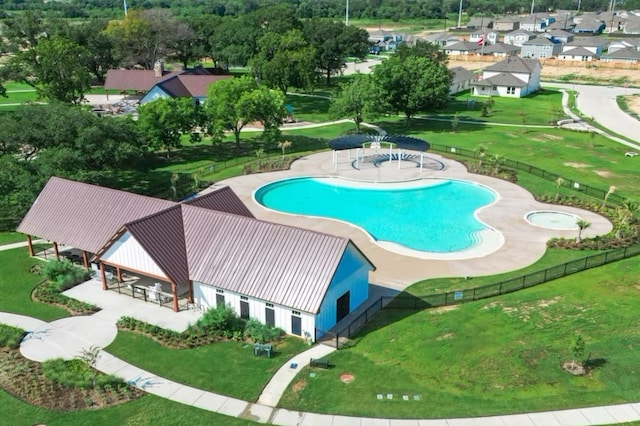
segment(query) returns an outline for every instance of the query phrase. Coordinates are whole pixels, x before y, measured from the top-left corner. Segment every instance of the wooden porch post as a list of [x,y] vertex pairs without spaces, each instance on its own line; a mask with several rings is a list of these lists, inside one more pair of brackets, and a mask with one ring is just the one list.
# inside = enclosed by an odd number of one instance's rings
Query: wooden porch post
[[190,303],[194,303],[193,290],[193,281],[191,280],[189,280],[188,291],[188,302]]
[[82,253],[82,255],[84,266],[87,270],[89,267],[88,256],[86,251],[83,250]]
[[29,256],[33,257],[35,255],[34,252],[31,236],[29,235],[27,235],[27,240],[28,246]]
[[102,284],[102,288],[103,290],[107,290],[108,289],[106,280],[106,276],[105,271],[104,264],[101,260],[100,265],[100,269]]
[[54,253],[57,260],[60,260],[58,246],[57,242],[53,242]]
[[122,283],[123,281],[122,275],[122,271],[120,267],[118,267],[116,268],[117,274],[117,279],[119,283]]
[[177,287],[176,283],[172,280],[170,280],[171,287],[172,291],[173,301],[173,310],[176,312],[180,311],[179,310],[178,304]]

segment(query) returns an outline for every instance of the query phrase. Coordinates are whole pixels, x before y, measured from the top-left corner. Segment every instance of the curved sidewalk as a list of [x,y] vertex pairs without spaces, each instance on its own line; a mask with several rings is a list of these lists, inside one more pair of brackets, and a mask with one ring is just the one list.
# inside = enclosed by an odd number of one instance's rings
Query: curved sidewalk
[[[260,403],[253,403],[205,391],[177,383],[155,375],[102,351],[101,356],[97,364],[97,369],[107,374],[114,374],[129,383],[149,393],[180,403],[225,415],[264,423],[295,426],[328,425],[338,426],[342,425],[429,426],[445,426],[458,425],[465,426],[488,425],[556,426],[572,425],[576,426],[621,423],[640,420],[640,403],[625,404],[535,413],[469,418],[441,419],[390,419],[368,418],[303,412],[271,407]],[[44,322],[30,317],[0,312],[0,323],[22,328],[28,330],[42,326]],[[77,336],[73,330],[65,330],[67,337],[89,343],[90,336]],[[104,325],[105,321],[93,321],[91,317],[83,317],[84,321],[95,327]],[[312,354],[308,351],[296,356],[306,360]],[[43,341],[51,340],[47,334],[40,337]],[[316,351],[317,345],[309,350]],[[44,351],[47,345],[42,345]],[[55,342],[49,342],[58,346]]]

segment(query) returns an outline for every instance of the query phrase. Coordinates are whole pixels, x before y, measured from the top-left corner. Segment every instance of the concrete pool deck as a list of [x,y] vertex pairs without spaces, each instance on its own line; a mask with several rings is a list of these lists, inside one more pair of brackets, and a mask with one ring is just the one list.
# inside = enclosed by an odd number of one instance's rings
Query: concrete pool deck
[[[461,163],[427,152],[424,157],[444,164],[443,168],[426,168],[421,171],[414,161],[384,162],[377,166],[362,164],[360,171],[354,168],[351,161],[356,159],[354,150],[350,161],[347,152],[340,152],[338,164],[333,165],[333,153],[329,151],[310,155],[293,162],[290,170],[233,177],[215,184],[204,192],[229,185],[258,219],[299,227],[325,233],[348,237],[361,249],[378,269],[369,276],[372,283],[400,290],[421,279],[440,277],[454,277],[492,275],[522,268],[535,262],[544,254],[547,240],[552,237],[576,238],[578,231],[548,229],[532,225],[525,220],[526,214],[533,211],[552,210],[574,214],[591,223],[590,227],[583,231],[583,237],[606,234],[613,228],[606,218],[585,210],[564,206],[556,206],[537,202],[529,192],[519,186],[499,179],[469,173]],[[300,176],[321,177],[336,177],[371,182],[401,182],[424,178],[461,179],[479,183],[496,191],[500,196],[497,202],[478,211],[477,217],[483,222],[501,233],[503,241],[496,243],[497,234],[490,230],[483,237],[487,243],[478,245],[470,249],[471,253],[425,254],[421,257],[411,256],[411,250],[403,252],[402,248],[394,247],[392,251],[375,242],[370,236],[359,228],[339,221],[286,214],[268,210],[256,202],[253,197],[254,191],[263,185],[277,180]]]

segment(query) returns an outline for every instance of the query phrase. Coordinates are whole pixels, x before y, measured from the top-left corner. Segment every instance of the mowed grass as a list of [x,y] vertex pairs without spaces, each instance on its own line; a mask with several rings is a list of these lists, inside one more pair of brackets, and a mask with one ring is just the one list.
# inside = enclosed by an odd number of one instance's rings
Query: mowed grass
[[199,425],[197,424],[241,426],[258,424],[247,420],[230,417],[211,412],[151,395],[145,396],[135,401],[105,409],[76,411],[55,411],[32,406],[0,390],[0,405],[2,409],[2,417],[1,424],[24,425],[46,424],[50,426],[123,425],[140,426]]
[[299,121],[305,121],[315,123],[326,122],[331,120],[328,114],[328,112],[330,101],[328,98],[313,94],[309,95],[290,93],[286,97],[286,103],[293,108],[293,112],[292,116]]
[[29,269],[34,265],[44,265],[43,261],[29,257],[27,247],[0,251],[0,311],[30,316],[41,320],[48,321],[68,316],[67,311],[54,306],[37,302],[31,300],[31,291],[43,280],[42,276],[30,273]]
[[[404,310],[385,310],[374,318],[351,347],[331,354],[328,358],[335,368],[315,371],[313,378],[305,368],[288,389],[279,404],[283,407],[294,409],[362,416],[411,418],[430,418],[489,415],[560,409],[636,401],[640,399],[640,389],[637,385],[637,373],[640,362],[640,330],[637,326],[637,313],[640,308],[640,264],[637,259],[629,259],[526,290],[495,298],[457,306],[416,312]],[[594,367],[586,377],[575,377],[563,370],[559,364],[572,359],[570,349],[579,334],[586,342],[585,358],[589,355]],[[351,384],[343,384],[338,377],[344,371],[356,376]],[[385,395],[383,400],[377,400],[377,393]],[[409,402],[402,399],[402,394],[409,395]],[[393,400],[385,398],[388,393],[393,394]]]
[[12,232],[9,231],[5,232],[0,232],[0,246],[2,245],[20,242],[26,242],[26,238],[25,235],[17,232]]
[[[474,151],[482,144],[486,149],[485,157],[489,162],[495,153],[512,160],[516,160],[605,191],[612,185],[616,186],[615,194],[640,200],[640,187],[636,183],[639,176],[640,164],[636,158],[624,157],[627,147],[599,135],[554,128],[544,129],[517,127],[492,126],[487,124],[460,124],[455,134],[449,122],[415,119],[407,126],[403,120],[390,118],[375,122],[389,133],[404,134],[422,138],[433,144],[459,147]],[[541,180],[550,190],[555,191],[555,183]]]
[[306,343],[302,339],[287,337],[274,346],[274,353],[272,358],[254,356],[252,346],[244,342],[224,342],[191,349],[169,349],[144,336],[132,332],[120,331],[112,344],[105,348],[106,351],[158,376],[197,388],[251,401],[257,400],[263,388],[277,369],[287,361],[290,357],[306,348]]

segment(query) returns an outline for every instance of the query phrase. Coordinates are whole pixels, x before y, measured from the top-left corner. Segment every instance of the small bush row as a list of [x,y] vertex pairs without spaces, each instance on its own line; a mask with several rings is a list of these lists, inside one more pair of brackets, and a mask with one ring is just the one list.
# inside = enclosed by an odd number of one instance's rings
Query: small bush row
[[143,322],[131,317],[123,317],[119,319],[117,325],[119,329],[140,332],[165,345],[178,348],[191,348],[226,340],[233,340],[237,341],[248,340],[261,343],[276,341],[284,333],[281,329],[268,326],[254,319],[244,320],[237,315],[234,309],[226,305],[207,310],[196,324],[192,325],[182,333],[176,332]]
[[2,324],[0,324],[0,347],[14,349],[18,348],[23,337],[25,332],[22,330],[17,328]]
[[61,292],[69,289],[83,282],[87,281],[90,277],[90,271],[76,266],[67,259],[62,259],[48,262],[43,269],[43,273],[48,280]]
[[35,288],[33,294],[34,298],[41,302],[62,306],[74,315],[87,315],[98,311],[100,310],[96,306],[73,299],[61,294],[59,286],[55,283],[50,281],[45,281]]

